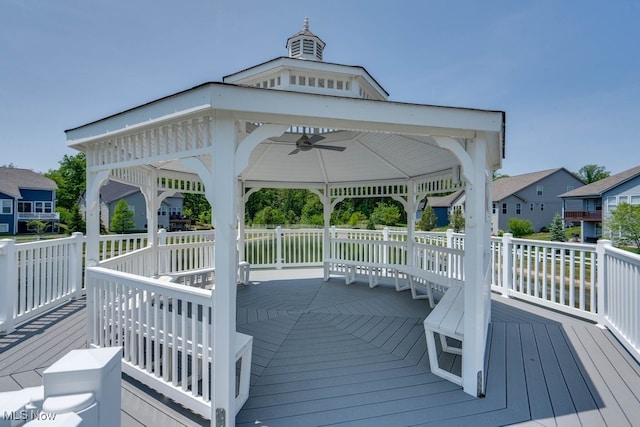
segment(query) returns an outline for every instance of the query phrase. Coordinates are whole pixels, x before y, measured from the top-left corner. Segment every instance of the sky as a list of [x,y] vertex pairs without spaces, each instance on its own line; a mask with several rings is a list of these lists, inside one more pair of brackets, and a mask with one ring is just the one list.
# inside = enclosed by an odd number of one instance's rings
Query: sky
[[0,163],[41,172],[58,168],[63,156],[78,153],[68,148],[64,131],[206,82],[219,81],[226,75],[287,54],[286,39],[301,30],[305,16],[310,20],[310,30],[325,42],[324,61],[364,67],[389,93],[391,101],[506,111],[506,155],[499,173],[511,176],[559,167],[575,171],[588,164],[598,164],[614,174],[640,165],[640,17],[640,0],[400,0],[390,1],[342,0],[230,0],[0,0]]

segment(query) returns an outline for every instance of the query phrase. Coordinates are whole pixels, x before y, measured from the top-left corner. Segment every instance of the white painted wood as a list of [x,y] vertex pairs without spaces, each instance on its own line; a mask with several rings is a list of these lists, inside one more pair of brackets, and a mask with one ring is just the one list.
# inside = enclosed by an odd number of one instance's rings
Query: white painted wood
[[227,114],[218,114],[215,120],[213,131],[213,155],[212,159],[213,179],[205,183],[206,188],[215,188],[213,195],[214,221],[216,233],[216,251],[215,255],[216,277],[216,290],[213,296],[213,318],[214,324],[212,340],[214,352],[213,376],[214,380],[213,389],[211,418],[213,422],[217,410],[224,410],[226,414],[226,425],[230,426],[234,425],[235,403],[235,356],[237,260],[236,244],[237,230],[237,187],[235,167],[236,134],[234,120]]

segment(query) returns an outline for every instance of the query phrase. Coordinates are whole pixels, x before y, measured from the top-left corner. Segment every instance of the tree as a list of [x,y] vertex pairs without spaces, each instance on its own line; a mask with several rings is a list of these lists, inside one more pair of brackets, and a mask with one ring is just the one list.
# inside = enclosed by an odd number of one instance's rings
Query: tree
[[74,204],[70,210],[68,216],[66,224],[68,233],[79,232],[86,233],[86,224],[81,213],[77,204]]
[[377,206],[373,211],[370,216],[370,220],[375,224],[388,225],[396,225],[399,221],[401,217],[400,211],[397,206],[383,202],[378,202]]
[[621,202],[616,209],[612,211],[611,216],[605,222],[607,229],[611,232],[611,237],[617,244],[626,245],[632,245],[640,249],[640,205],[632,205],[626,202]]
[[432,207],[427,204],[423,210],[422,215],[418,224],[417,228],[421,231],[429,231],[436,227],[437,223],[437,217]]
[[86,158],[84,153],[80,153],[76,155],[64,155],[63,159],[59,161],[60,169],[52,169],[43,174],[57,183],[58,189],[56,190],[57,202],[57,206],[71,210],[73,206],[77,204],[86,187]]
[[348,224],[352,227],[361,227],[361,224],[365,223],[366,225],[367,220],[367,216],[362,213],[358,211],[352,213],[348,221]]
[[529,220],[525,220],[517,218],[510,218],[508,221],[508,230],[514,237],[518,238],[533,234],[534,230],[532,222]]
[[589,184],[600,180],[606,178],[610,176],[610,172],[606,170],[605,166],[601,166],[594,164],[588,164],[582,167],[581,167],[579,171],[574,173],[575,176],[582,180],[585,184]]
[[27,223],[28,229],[32,231],[37,235],[37,239],[39,240],[40,239],[42,234],[44,234],[49,227],[51,223],[41,221],[39,220],[32,220]]
[[267,206],[255,214],[253,222],[257,224],[268,225],[280,225],[286,223],[286,218],[284,214],[279,209],[269,206]]
[[459,207],[454,207],[450,213],[449,218],[449,224],[452,229],[456,232],[460,232],[464,228],[465,224],[465,218],[461,208]]
[[135,224],[134,219],[134,211],[130,209],[127,203],[123,199],[122,198],[117,204],[114,210],[114,214],[111,220],[110,228],[117,233],[122,234],[127,232],[134,228]]
[[549,228],[550,234],[550,240],[553,241],[565,242],[567,240],[562,219],[560,215],[556,214],[553,218]]

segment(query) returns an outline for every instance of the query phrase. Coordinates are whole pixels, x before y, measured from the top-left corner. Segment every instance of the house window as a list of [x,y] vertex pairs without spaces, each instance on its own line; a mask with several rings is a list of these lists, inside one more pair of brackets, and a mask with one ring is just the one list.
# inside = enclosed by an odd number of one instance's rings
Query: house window
[[521,207],[522,207],[521,203],[516,203],[515,207],[516,209],[516,214],[519,215],[521,214]]
[[540,210],[543,211],[544,211],[544,203],[540,203]]
[[624,203],[628,203],[629,199],[629,196],[625,195],[621,195],[623,196],[619,196],[619,198],[618,203],[620,204]]
[[492,206],[492,213],[495,214],[496,214],[496,208],[497,210],[496,203],[493,203]]
[[0,226],[0,233],[8,233],[9,231],[9,224],[7,223],[1,223]]
[[608,212],[612,212],[617,206],[617,200],[615,196],[610,196],[612,197],[607,197],[607,210]]
[[534,203],[530,203],[530,211],[533,211],[534,209]]
[[507,214],[507,203],[502,203],[502,214]]
[[11,199],[3,199],[1,200],[0,201],[0,213],[3,214],[9,214],[9,215],[13,213],[13,200]]
[[633,205],[640,205],[640,195],[634,195],[630,196],[630,204]]
[[38,213],[52,213],[53,209],[53,202],[49,202],[37,201],[35,203],[34,201],[35,207],[35,212]]
[[537,195],[539,196],[543,196],[543,185],[538,185],[536,188]]
[[23,213],[31,213],[32,211],[32,202],[30,201],[18,201],[18,212]]

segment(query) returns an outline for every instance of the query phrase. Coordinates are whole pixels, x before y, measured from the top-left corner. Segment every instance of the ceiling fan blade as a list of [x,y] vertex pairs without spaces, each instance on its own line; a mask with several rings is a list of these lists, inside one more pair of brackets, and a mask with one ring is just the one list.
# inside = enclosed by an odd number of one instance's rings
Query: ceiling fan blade
[[346,147],[333,146],[327,145],[313,145],[313,148],[325,149],[329,150],[338,151],[344,151]]
[[296,154],[301,151],[300,148],[297,148],[295,149],[289,153],[289,155],[293,155]]
[[321,140],[325,139],[325,137],[321,135],[312,135],[312,136],[308,138],[309,142],[309,143],[314,144],[317,142],[321,141]]

